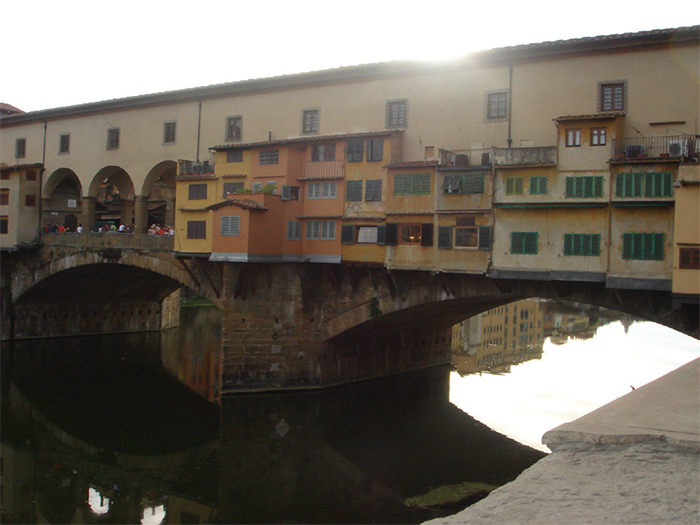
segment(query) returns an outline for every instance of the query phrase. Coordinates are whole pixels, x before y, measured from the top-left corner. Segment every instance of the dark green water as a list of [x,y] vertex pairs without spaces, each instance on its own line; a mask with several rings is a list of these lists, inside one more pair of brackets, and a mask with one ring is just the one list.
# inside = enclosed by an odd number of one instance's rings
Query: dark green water
[[[450,369],[437,369],[318,392],[219,396],[218,311],[208,309],[183,309],[182,328],[164,333],[57,339],[17,343],[2,347],[2,523],[416,523],[456,511],[484,496],[489,489],[509,481],[544,454],[494,432],[449,402]],[[434,497],[440,487],[448,496]]]

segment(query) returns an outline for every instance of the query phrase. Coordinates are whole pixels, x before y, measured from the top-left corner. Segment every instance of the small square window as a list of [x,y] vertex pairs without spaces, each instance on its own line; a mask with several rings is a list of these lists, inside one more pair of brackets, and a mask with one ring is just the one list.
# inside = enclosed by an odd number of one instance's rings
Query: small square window
[[114,150],[119,149],[120,145],[120,128],[111,128],[107,130],[107,139],[106,150]]
[[36,175],[37,175],[35,170],[27,170],[26,175],[26,180],[29,181],[36,181]]
[[163,129],[163,144],[174,144],[176,141],[176,122],[165,122]]
[[17,138],[15,142],[15,158],[24,158],[26,154],[26,138]]
[[361,139],[352,139],[347,142],[346,153],[346,160],[349,162],[362,162],[363,158],[364,150],[364,141]]
[[9,229],[9,221],[8,216],[0,216],[0,234],[7,234]]
[[0,205],[7,205],[9,204],[9,200],[10,190],[8,189],[4,189],[0,190]]
[[231,116],[226,118],[226,141],[230,141],[241,140],[242,136],[242,116]]
[[386,128],[407,127],[407,99],[401,99],[399,100],[389,100],[386,104]]
[[226,163],[242,162],[243,160],[243,151],[241,150],[228,150],[226,153]]
[[311,158],[312,162],[318,162],[331,161],[335,160],[335,144],[317,144],[312,146],[311,154]]
[[259,153],[259,165],[269,165],[278,164],[279,157],[279,153],[277,149],[272,150],[261,150]]
[[70,134],[61,134],[59,138],[59,149],[58,154],[68,154],[70,151]]
[[565,143],[566,147],[579,147],[581,144],[581,129],[568,129],[565,131],[566,135],[566,141]]
[[187,221],[187,239],[206,239],[206,221]]
[[318,133],[319,129],[319,110],[313,109],[315,110],[304,110],[302,113],[302,133],[306,134],[313,133]]
[[228,194],[236,193],[244,189],[244,182],[224,182],[223,187],[223,198],[226,198]]
[[599,146],[606,145],[606,128],[591,128],[590,133],[591,133],[590,140],[590,146]]
[[505,91],[487,93],[486,116],[487,120],[502,120],[507,118],[508,110],[508,93]]
[[32,207],[36,206],[36,196],[34,195],[25,195],[25,206]]
[[202,200],[207,199],[207,184],[206,183],[202,184],[190,184],[188,187],[188,200]]

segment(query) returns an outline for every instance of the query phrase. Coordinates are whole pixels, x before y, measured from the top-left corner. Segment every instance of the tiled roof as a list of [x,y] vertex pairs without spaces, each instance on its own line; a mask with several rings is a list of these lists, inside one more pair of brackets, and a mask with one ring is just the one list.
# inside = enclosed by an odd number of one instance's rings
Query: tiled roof
[[439,165],[438,161],[431,160],[429,161],[413,161],[395,162],[384,166],[385,168],[394,169],[405,168],[428,167],[435,167]]
[[232,143],[212,146],[207,149],[214,151],[223,151],[235,149],[250,149],[262,147],[268,147],[291,144],[301,144],[317,142],[328,142],[336,140],[346,140],[356,138],[361,138],[381,136],[388,136],[394,133],[402,133],[404,130],[391,129],[393,130],[369,131],[364,132],[318,135],[309,135],[284,139],[243,143]]
[[562,121],[590,120],[608,120],[617,118],[625,115],[625,112],[601,112],[603,113],[589,114],[560,116],[552,120],[559,122]]
[[236,206],[245,209],[253,210],[258,211],[266,211],[269,209],[261,203],[250,199],[228,199],[214,204],[207,207],[206,209],[211,210],[215,210],[223,207],[230,206]]

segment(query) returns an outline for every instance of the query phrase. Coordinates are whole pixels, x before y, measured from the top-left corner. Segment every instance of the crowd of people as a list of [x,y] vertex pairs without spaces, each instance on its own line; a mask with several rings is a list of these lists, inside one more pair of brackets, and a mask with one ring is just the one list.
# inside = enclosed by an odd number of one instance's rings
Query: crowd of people
[[[93,231],[100,233],[134,233],[134,224],[129,225],[120,223],[118,227],[115,223],[108,223],[106,222],[98,226]],[[78,224],[74,229],[61,224],[50,224],[45,226],[43,231],[46,233],[83,233],[84,230],[82,224]],[[150,235],[174,235],[174,227],[166,225],[162,226],[158,224],[152,224],[146,232]]]

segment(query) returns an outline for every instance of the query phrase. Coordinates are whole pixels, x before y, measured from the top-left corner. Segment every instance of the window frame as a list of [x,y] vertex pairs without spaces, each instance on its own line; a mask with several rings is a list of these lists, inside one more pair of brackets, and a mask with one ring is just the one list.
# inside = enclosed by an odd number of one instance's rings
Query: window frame
[[188,184],[188,200],[206,200],[208,193],[208,183],[194,183],[192,184]]
[[505,178],[505,195],[522,195],[523,191],[523,176],[510,176]]
[[106,150],[116,150],[120,149],[120,127],[112,127],[107,129]]
[[581,128],[566,128],[565,131],[565,147],[581,147],[581,132],[582,132]]
[[172,145],[176,144],[177,121],[165,121],[163,124],[163,128],[162,145]]
[[320,143],[318,144],[313,144],[311,147],[311,162],[328,162],[335,161],[335,153],[336,147],[335,143]]
[[607,128],[603,127],[591,127],[590,130],[590,139],[589,139],[591,147],[606,146],[607,144]]
[[349,139],[346,144],[346,162],[362,162],[364,158],[364,139]]
[[548,192],[548,176],[529,176],[529,193],[532,195],[546,195]]
[[390,99],[386,101],[385,110],[385,124],[387,129],[405,128],[408,127],[408,99],[404,98],[399,99]]
[[376,138],[371,138],[367,139],[366,150],[366,162],[381,162],[383,159],[383,144],[384,140],[381,136]]
[[[623,80],[614,80],[612,81],[602,81],[598,83],[598,110],[601,112],[625,111],[627,103],[627,83]],[[616,89],[620,89],[619,100],[615,99],[619,97],[615,92]]]
[[301,121],[301,131],[303,135],[314,134],[319,133],[320,127],[320,109],[316,108],[308,108],[302,110]]
[[233,142],[242,140],[242,115],[230,115],[226,117],[225,124],[225,142]]
[[329,241],[334,241],[336,238],[336,220],[310,220],[306,222],[306,234],[305,236],[306,240]]
[[431,173],[394,173],[394,196],[406,196],[427,195],[431,195]]
[[20,137],[15,139],[15,158],[18,159],[22,158],[26,158],[26,137]]
[[363,190],[363,182],[360,178],[360,180],[346,180],[345,197],[345,202],[362,202]]
[[337,181],[316,181],[307,183],[307,198],[312,199],[333,199],[337,197]]
[[197,220],[195,221],[187,221],[187,239],[207,239],[206,230],[207,220]]
[[678,268],[681,270],[700,270],[700,246],[681,246],[679,249],[679,261]]
[[[405,245],[421,245],[422,241],[422,227],[421,223],[402,223],[398,225],[398,244]],[[411,235],[415,235],[413,239],[410,239]],[[416,233],[416,228],[417,230],[417,236]]]
[[564,256],[601,256],[601,233],[566,233],[564,236],[562,252]]
[[59,135],[58,154],[61,155],[65,155],[70,154],[70,133],[62,133]]
[[364,182],[366,182],[365,187],[364,198],[365,202],[382,202],[382,179],[369,179]]
[[243,150],[238,149],[234,150],[226,150],[226,163],[234,163],[243,162]]
[[665,261],[665,234],[656,232],[627,232],[622,234],[622,256],[623,260]]
[[9,232],[9,216],[7,215],[0,215],[0,234],[8,234]]
[[[510,237],[511,242],[510,245],[510,253],[516,255],[533,255],[538,254],[538,232],[511,232]],[[531,247],[534,239],[534,251]]]
[[[565,182],[565,198],[602,198],[604,195],[604,176],[600,175],[587,175],[583,176],[567,176]],[[590,194],[588,194],[588,189],[590,189]]]
[[[479,242],[479,231],[478,226],[474,225],[475,226],[455,226],[454,231],[454,248],[462,248],[477,249]],[[469,235],[474,242],[470,244],[462,243],[457,240],[462,241],[465,234]]]
[[[222,198],[226,199],[228,194],[234,194],[241,190],[245,188],[245,183],[241,181],[236,181],[234,182],[223,182],[222,191]],[[227,191],[227,186],[231,191]]]
[[[485,121],[502,121],[507,120],[509,111],[509,94],[508,90],[493,90],[495,91],[490,91],[485,94]],[[495,99],[495,103],[491,102]]]
[[301,240],[301,221],[297,220],[288,220],[287,223],[287,233],[286,240]]
[[0,206],[7,206],[9,205],[10,195],[10,189],[8,188],[4,188],[0,189]]
[[279,164],[279,149],[263,149],[258,152],[258,163],[260,166],[267,165],[274,165]]
[[241,216],[235,216],[221,215],[219,222],[219,235],[228,237],[229,236],[240,236],[241,220]]

